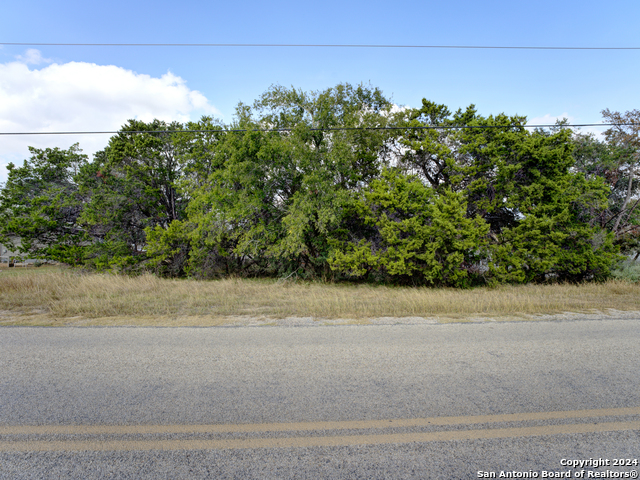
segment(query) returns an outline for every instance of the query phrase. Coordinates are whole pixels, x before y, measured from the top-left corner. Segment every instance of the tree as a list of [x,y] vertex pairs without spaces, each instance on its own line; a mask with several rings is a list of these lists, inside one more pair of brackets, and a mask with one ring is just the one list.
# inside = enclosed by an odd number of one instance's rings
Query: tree
[[479,215],[490,223],[493,232],[499,231],[502,227],[514,224],[516,212],[504,204],[503,199],[496,190],[499,173],[498,163],[502,157],[502,153],[496,155],[496,150],[510,135],[511,144],[526,136],[525,118],[520,116],[509,116],[502,114],[485,118],[477,113],[474,104],[464,110],[460,109],[452,114],[448,107],[423,99],[421,108],[406,111],[407,118],[399,124],[408,127],[398,142],[404,147],[399,165],[408,173],[415,174],[436,190],[451,190],[465,193],[469,218]]
[[66,150],[55,148],[38,149],[29,147],[32,156],[19,167],[9,163],[8,180],[0,192],[0,242],[31,257],[77,264],[82,262],[87,239],[86,232],[77,226],[77,220],[82,210],[83,201],[80,195],[76,179],[79,170],[86,165],[87,158],[76,144]]
[[[299,174],[291,166],[291,160],[286,146],[277,132],[246,131],[248,132],[228,132],[216,147],[215,155],[222,167],[212,172],[205,183],[189,192],[191,200],[187,209],[187,219],[191,251],[188,272],[196,276],[209,277],[234,273],[244,275],[267,274],[278,268],[271,252],[274,244],[283,235],[281,220],[288,196],[297,188]],[[241,117],[232,128],[256,128],[250,119]]]
[[502,208],[512,212],[514,220],[508,225],[492,227],[495,241],[492,245],[490,269],[495,279],[501,282],[519,282],[542,281],[550,279],[575,281],[606,278],[619,258],[611,236],[599,226],[590,224],[584,212],[605,208],[607,200],[607,189],[600,178],[588,178],[584,173],[575,171],[570,130],[563,129],[554,134],[547,135],[539,132],[520,134],[512,132],[501,135],[491,147],[497,168],[494,207],[502,203]]
[[400,115],[401,120],[399,125],[408,128],[398,140],[402,148],[402,153],[400,165],[409,173],[418,175],[434,189],[447,188],[453,188],[460,189],[460,181],[467,175],[468,159],[466,153],[462,150],[457,127],[467,126],[475,120],[477,115],[474,105],[470,105],[464,112],[460,109],[454,114],[444,105],[423,99],[421,108],[408,110]]
[[481,273],[477,266],[486,256],[488,224],[477,216],[471,219],[466,216],[466,203],[463,194],[449,189],[436,190],[430,186],[426,186],[417,178],[405,175],[395,170],[384,170],[381,178],[371,181],[370,189],[365,190],[353,207],[365,224],[373,230],[364,238],[349,241],[344,235],[331,241],[334,248],[331,255],[330,264],[333,269],[354,277],[376,277],[404,283],[459,287],[479,282]]
[[496,282],[518,282],[541,281],[550,278],[573,280],[596,277],[605,278],[617,258],[611,237],[599,226],[591,223],[586,212],[606,208],[606,187],[601,180],[576,171],[572,154],[571,131],[559,128],[552,132],[530,132],[525,128],[526,117],[500,115],[484,117],[477,114],[473,105],[452,115],[447,107],[424,100],[422,108],[410,112],[409,125],[429,128],[407,132],[401,142],[407,149],[400,164],[406,169],[415,172],[437,191],[453,190],[464,194],[467,206],[467,218],[474,218],[478,215],[490,225],[489,272]]
[[640,235],[640,227],[636,213],[640,200],[638,193],[639,184],[638,177],[638,170],[640,166],[640,110],[627,111],[623,114],[606,109],[601,112],[605,119],[614,125],[605,132],[605,137],[610,146],[616,150],[615,165],[611,175],[612,191],[615,195],[612,202],[614,212],[612,230],[625,249],[637,249]]
[[271,87],[250,106],[239,103],[234,122],[227,126],[207,116],[189,124],[129,121],[90,162],[76,150],[33,150],[34,156],[21,168],[11,167],[9,181],[0,194],[1,239],[10,244],[11,235],[22,237],[25,251],[104,269],[132,272],[151,269],[160,275],[198,277],[288,275],[296,273],[307,278],[369,278],[412,284],[467,286],[483,281],[494,283],[605,278],[618,258],[617,249],[638,247],[638,112],[603,112],[616,126],[607,132],[607,142],[573,134],[562,125],[550,130],[528,131],[525,116],[480,116],[473,105],[453,113],[445,106],[424,100],[420,109],[395,111],[379,89],[343,84],[322,91],[310,92],[278,86]]
[[[220,153],[220,144],[224,142],[227,128],[220,122],[210,117],[205,116],[198,122],[188,122],[185,129],[171,139],[177,152],[177,158],[182,168],[180,178],[174,182],[177,192],[185,204],[185,219],[173,219],[168,226],[159,225],[145,228],[147,246],[146,254],[149,259],[149,265],[157,274],[169,276],[202,275],[206,272],[210,274],[218,269],[208,261],[214,258],[219,262],[222,258],[196,241],[192,246],[192,240],[198,237],[193,231],[195,227],[194,223],[186,219],[188,206],[193,200],[192,195],[197,191],[207,187],[210,178],[214,172],[224,168],[225,158]],[[197,256],[198,260],[189,261],[191,256]],[[197,245],[197,250],[192,249]]]
[[309,275],[330,276],[328,258],[330,249],[328,239],[334,231],[345,226],[344,208],[352,194],[367,186],[370,181],[379,176],[382,166],[387,162],[389,133],[383,130],[353,129],[357,127],[384,127],[389,123],[391,105],[380,90],[360,85],[341,84],[321,92],[308,93],[276,87],[265,93],[254,105],[262,117],[260,122],[281,127],[296,126],[286,140],[291,147],[297,170],[302,174],[299,188],[290,196],[288,208],[282,219],[286,235],[277,245],[277,253],[291,259]]
[[640,254],[640,203],[638,171],[638,145],[637,132],[640,127],[640,115],[637,110],[622,114],[605,110],[603,113],[608,121],[615,124],[605,134],[605,140],[600,140],[592,134],[575,133],[572,137],[574,164],[574,169],[590,178],[599,178],[608,188],[608,200],[606,205],[599,209],[593,207],[583,212],[583,217],[592,225],[598,225],[614,234],[616,244],[626,254]]
[[[363,86],[339,85],[321,92],[308,92],[276,86],[268,90],[250,107],[242,104],[238,106],[236,121],[230,129],[246,129],[246,132],[229,132],[217,148],[216,153],[224,167],[212,173],[206,184],[192,192],[193,201],[189,208],[189,219],[193,223],[194,255],[201,258],[205,251],[233,256],[233,262],[224,264],[227,269],[235,264],[235,271],[244,274],[284,274],[296,271],[308,276],[325,276],[331,273],[327,262],[329,250],[328,238],[335,229],[341,228],[345,203],[351,194],[362,188],[379,175],[386,151],[389,133],[381,130],[338,130],[346,128],[386,125],[389,120],[388,112],[391,106],[379,90]],[[258,131],[271,128],[270,132]]]
[[88,261],[97,268],[109,268],[130,269],[147,259],[145,229],[159,226],[166,229],[170,223],[183,217],[186,201],[178,192],[177,185],[182,175],[182,165],[178,160],[179,152],[176,148],[176,136],[184,127],[177,123],[168,124],[158,120],[148,123],[131,120],[110,140],[106,149],[96,154],[93,162],[81,171],[82,185],[81,191],[89,198],[78,221],[95,235],[92,259]]

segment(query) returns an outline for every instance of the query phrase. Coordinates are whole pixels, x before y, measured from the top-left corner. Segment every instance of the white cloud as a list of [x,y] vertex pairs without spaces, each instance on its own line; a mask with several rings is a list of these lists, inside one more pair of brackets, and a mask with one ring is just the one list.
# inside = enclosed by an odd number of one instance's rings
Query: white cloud
[[391,108],[390,111],[391,114],[395,114],[396,113],[405,111],[410,109],[410,107],[404,106],[400,106],[394,103]]
[[[579,124],[579,121],[565,112],[559,115],[555,116],[548,114],[541,117],[536,117],[528,120],[528,125],[554,125],[557,120],[567,119],[569,124]],[[603,132],[606,129],[602,127],[581,127],[576,130],[582,133],[591,133],[601,140],[604,140]]]
[[541,117],[536,117],[528,120],[527,125],[553,125],[559,120],[567,119],[570,124],[574,122],[574,117],[571,116],[566,112],[556,116],[549,114],[547,114]]
[[51,63],[51,60],[43,57],[42,56],[40,51],[36,49],[28,49],[25,55],[19,55],[16,57],[18,61],[26,64],[30,64],[37,65],[43,63]]
[[[170,72],[158,77],[141,74],[112,65],[101,65],[79,62],[60,64],[53,63],[40,69],[30,68],[29,64],[45,61],[37,50],[29,50],[17,61],[0,65],[0,132],[79,131],[116,131],[131,118],[149,122],[155,118],[167,121],[181,121],[196,120],[202,115],[221,115],[202,93],[188,88],[184,79]],[[17,163],[29,156],[27,145],[39,148],[54,147],[67,148],[78,141],[85,153],[92,154],[106,146],[110,135],[55,136],[41,135],[37,136],[3,136],[0,145],[0,183],[6,180],[6,165],[11,161]]]

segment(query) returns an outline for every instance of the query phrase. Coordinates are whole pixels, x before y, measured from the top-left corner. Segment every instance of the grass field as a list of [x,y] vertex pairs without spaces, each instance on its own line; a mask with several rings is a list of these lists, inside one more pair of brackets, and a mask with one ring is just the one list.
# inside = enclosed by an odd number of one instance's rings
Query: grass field
[[158,325],[173,326],[230,324],[246,318],[266,320],[289,317],[312,317],[316,319],[347,319],[353,323],[366,323],[371,319],[382,317],[419,317],[434,318],[441,322],[462,321],[479,317],[500,319],[528,318],[532,315],[571,312],[589,313],[617,311],[640,311],[640,285],[623,281],[610,281],[603,284],[502,286],[494,289],[484,288],[465,290],[396,287],[232,279],[208,281],[159,279],[153,276],[128,277],[105,274],[88,274],[59,267],[46,266],[38,268],[0,268],[0,325]]

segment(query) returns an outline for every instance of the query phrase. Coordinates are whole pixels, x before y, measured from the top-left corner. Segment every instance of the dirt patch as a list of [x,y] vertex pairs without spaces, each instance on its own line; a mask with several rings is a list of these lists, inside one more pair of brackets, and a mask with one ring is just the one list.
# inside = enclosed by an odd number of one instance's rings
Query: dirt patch
[[605,312],[580,313],[572,312],[550,315],[529,315],[493,317],[461,316],[421,317],[416,316],[400,317],[355,318],[341,318],[337,319],[325,318],[303,317],[270,318],[265,316],[235,315],[227,316],[209,316],[205,315],[183,316],[152,316],[128,317],[120,316],[93,318],[86,318],[81,316],[56,318],[37,310],[21,312],[0,310],[0,326],[60,326],[87,327],[98,326],[102,327],[117,326],[146,327],[311,327],[347,325],[429,325],[456,323],[519,322],[542,321],[558,321],[619,319],[635,319],[640,317],[640,311],[627,311],[609,310]]

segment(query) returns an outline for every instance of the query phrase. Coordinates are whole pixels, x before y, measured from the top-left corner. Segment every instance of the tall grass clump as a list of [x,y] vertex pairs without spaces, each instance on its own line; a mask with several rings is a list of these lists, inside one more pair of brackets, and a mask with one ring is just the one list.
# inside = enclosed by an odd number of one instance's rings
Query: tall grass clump
[[0,315],[24,316],[36,312],[50,319],[80,319],[120,318],[123,323],[141,324],[141,319],[172,320],[198,317],[221,320],[241,316],[256,318],[308,317],[334,319],[362,319],[384,317],[406,317],[410,316],[447,318],[520,316],[569,312],[605,312],[610,309],[640,312],[640,284],[616,279],[604,283],[502,286],[496,288],[446,289],[301,282],[280,282],[268,280],[227,279],[211,281],[165,279],[149,275],[134,277],[109,274],[81,274],[73,270],[45,269],[25,269],[24,273],[0,271]]

